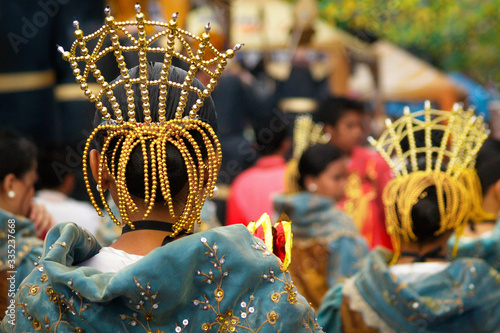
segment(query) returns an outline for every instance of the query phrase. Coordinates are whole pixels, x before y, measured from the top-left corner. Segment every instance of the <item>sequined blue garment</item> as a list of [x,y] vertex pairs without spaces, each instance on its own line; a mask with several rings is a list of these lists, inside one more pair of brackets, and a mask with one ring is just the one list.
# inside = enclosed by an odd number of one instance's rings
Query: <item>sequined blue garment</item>
[[[34,226],[32,221],[21,216],[17,216],[0,209],[0,271],[7,271],[9,277],[14,276],[15,286],[18,287],[21,282],[34,268],[34,263],[38,262],[38,258],[42,253],[43,242],[36,236]],[[15,226],[15,232],[13,232],[12,226]],[[14,259],[15,263],[12,261],[9,259]],[[0,297],[5,297],[5,295],[0,295]]]
[[156,249],[137,262],[116,273],[103,273],[93,267],[80,267],[75,265],[95,255],[101,249],[95,238],[73,223],[56,225],[49,233],[45,243],[44,253],[38,266],[21,285],[17,294],[16,327],[11,326],[7,316],[2,323],[2,329],[8,332],[21,332],[37,330],[55,332],[253,332],[322,332],[315,320],[315,313],[304,298],[298,294],[291,283],[289,274],[281,269],[281,261],[267,250],[263,242],[252,236],[243,225],[217,228],[182,238]]
[[338,285],[331,289],[324,299],[318,315],[318,321],[324,328],[326,332],[342,332],[341,308],[344,296],[349,298],[350,309],[360,313],[368,327],[375,327],[381,332],[455,332],[500,332],[500,274],[483,260],[466,258],[456,259],[444,270],[411,283],[403,282],[389,272],[388,263],[392,256],[391,252],[377,248],[368,255],[361,270],[342,285]]
[[279,213],[284,212],[290,217],[292,224],[293,239],[295,248],[306,242],[324,243],[328,250],[328,265],[326,277],[329,287],[356,273],[360,269],[362,260],[366,255],[368,251],[366,243],[355,226],[351,218],[336,208],[331,199],[304,191],[293,195],[278,195],[274,197],[274,203],[275,211]]
[[[500,219],[496,224],[494,229],[486,236],[481,236],[473,240],[467,240],[464,238],[459,239],[457,254],[457,258],[463,257],[484,259],[489,265],[500,271]],[[455,237],[451,236],[448,242],[449,253],[451,254],[455,243]]]

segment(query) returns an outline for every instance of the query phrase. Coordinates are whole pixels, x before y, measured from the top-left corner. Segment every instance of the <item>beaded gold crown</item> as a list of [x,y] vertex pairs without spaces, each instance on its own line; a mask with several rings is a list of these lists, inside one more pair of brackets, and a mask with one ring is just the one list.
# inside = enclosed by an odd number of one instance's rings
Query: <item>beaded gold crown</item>
[[[402,117],[393,122],[386,120],[387,128],[378,140],[369,137],[370,143],[375,147],[394,172],[395,176],[385,187],[382,198],[385,206],[387,230],[391,237],[395,253],[399,254],[401,238],[406,242],[418,240],[412,230],[413,224],[411,213],[413,207],[419,200],[427,195],[426,190],[433,185],[436,189],[441,220],[440,228],[435,235],[439,235],[447,230],[456,229],[457,241],[471,217],[471,212],[475,209],[480,209],[474,201],[473,197],[482,193],[469,191],[471,186],[477,184],[470,171],[474,167],[476,155],[489,134],[481,117],[475,117],[473,109],[465,110],[459,105],[455,105],[452,111],[433,110],[427,100],[424,110],[411,113],[407,106]],[[397,261],[397,255],[394,255],[393,262]]]
[[[117,185],[119,201],[118,205],[123,222],[133,225],[129,217],[130,212],[137,212],[138,208],[127,188],[125,172],[132,150],[137,146],[141,146],[144,157],[145,188],[144,199],[147,210],[142,219],[147,217],[154,205],[158,187],[168,204],[171,217],[176,216],[171,196],[167,172],[165,144],[169,142],[177,148],[182,156],[187,169],[189,188],[186,205],[174,224],[174,236],[183,230],[193,231],[194,220],[199,221],[200,210],[207,195],[212,197],[219,167],[222,159],[219,141],[210,125],[197,118],[198,112],[215,87],[227,63],[242,46],[238,44],[232,49],[220,53],[210,42],[210,24],[205,25],[205,32],[199,37],[178,27],[176,12],[168,23],[146,20],[137,3],[135,21],[115,21],[108,6],[105,10],[105,24],[95,32],[85,37],[77,21],[73,22],[75,29],[74,35],[76,39],[68,52],[58,46],[64,60],[68,61],[83,92],[101,113],[104,122],[89,136],[84,152],[83,164],[86,186],[92,202],[98,213],[102,215],[90,188],[87,171],[87,157],[91,141],[99,131],[106,131],[106,138],[101,153],[98,181],[100,196],[104,206],[115,223],[121,225],[108,207],[101,185],[103,168],[107,166],[108,159],[105,153],[114,139],[119,141],[112,153],[112,162],[118,161],[117,172],[112,167],[111,173]],[[108,54],[113,54],[122,75],[114,81],[108,83],[96,63]],[[164,54],[160,78],[155,80],[148,79],[147,53],[159,53]],[[173,82],[168,79],[173,56],[188,64],[189,68],[183,82]],[[180,95],[174,119],[166,119],[167,90],[168,86],[180,89]],[[158,120],[152,121],[148,86],[159,85]],[[138,77],[132,78],[123,54],[128,52],[136,52],[138,56]],[[136,119],[134,88],[139,89],[144,121],[139,123]],[[211,79],[203,90],[192,84],[197,72],[202,72]],[[120,85],[125,88],[127,110],[122,110],[114,92]],[[203,160],[200,147],[191,134],[192,130],[200,133],[208,156],[207,161]],[[100,91],[92,91],[87,83],[91,74],[100,86]],[[194,93],[197,97],[190,110],[186,110],[188,95]],[[213,58],[205,60],[204,56],[207,48],[214,54]],[[187,144],[195,150],[197,163],[189,152]],[[166,39],[166,47],[155,46],[160,39]],[[175,48],[176,41],[181,44],[185,52],[178,52]],[[104,96],[109,100],[111,111],[103,103]],[[97,43],[91,52],[87,46],[92,41]],[[125,36],[128,44],[120,43],[120,36]],[[205,185],[204,173],[208,170],[208,180]],[[147,31],[156,31],[152,36],[147,37]],[[137,38],[131,33],[132,29],[137,31]],[[109,37],[111,46],[104,46]],[[199,44],[196,51],[193,43]],[[126,111],[128,120],[123,119]],[[148,166],[148,155],[151,162]]]
[[[418,170],[417,162],[420,156],[425,157],[425,171],[441,171],[444,166],[447,174],[458,176],[463,169],[474,167],[476,155],[489,134],[481,116],[476,117],[473,109],[464,110],[459,104],[455,105],[452,111],[447,111],[432,109],[429,101],[426,101],[424,111],[410,112],[409,108],[405,106],[403,116],[393,122],[388,118],[386,122],[387,128],[378,140],[369,137],[370,142],[384,158],[395,174],[395,176],[406,175],[413,171]],[[423,145],[417,145],[414,133],[423,131]],[[438,145],[434,135],[437,131],[441,132]],[[405,140],[410,148],[404,150],[401,144]]]

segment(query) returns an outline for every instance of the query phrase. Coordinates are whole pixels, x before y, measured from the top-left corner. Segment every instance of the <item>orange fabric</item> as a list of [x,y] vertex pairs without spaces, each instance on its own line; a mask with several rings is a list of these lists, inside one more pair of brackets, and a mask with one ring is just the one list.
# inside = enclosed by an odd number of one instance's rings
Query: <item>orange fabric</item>
[[314,309],[317,310],[324,296],[328,290],[327,271],[329,255],[327,245],[318,243],[310,244],[306,244],[295,240],[292,252],[293,264],[289,266],[289,271],[295,286],[297,287],[298,292],[306,298]]

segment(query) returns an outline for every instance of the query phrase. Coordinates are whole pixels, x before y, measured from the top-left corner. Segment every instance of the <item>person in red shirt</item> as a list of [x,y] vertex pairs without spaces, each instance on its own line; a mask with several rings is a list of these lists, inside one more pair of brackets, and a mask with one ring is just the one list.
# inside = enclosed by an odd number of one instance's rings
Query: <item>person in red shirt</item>
[[372,149],[364,147],[362,143],[365,137],[365,132],[363,126],[364,108],[362,103],[347,98],[329,97],[320,107],[315,116],[315,120],[324,124],[324,131],[331,136],[330,143],[344,151],[349,158],[347,169],[349,174],[345,190],[345,198],[338,205],[353,218],[361,233],[372,247],[381,245],[391,249],[392,247],[385,225],[385,215],[382,200],[382,193],[385,186],[392,177],[390,168],[380,155]]
[[255,165],[247,169],[235,178],[231,186],[227,204],[226,217],[226,225],[236,224],[241,223],[245,225],[252,221],[257,221],[263,213],[271,214],[273,210],[272,196],[277,193],[282,193],[284,190],[286,161],[285,157],[291,148],[291,142],[288,136],[287,126],[280,118],[275,116],[269,121],[268,126],[257,131],[256,136],[256,148],[260,156]]

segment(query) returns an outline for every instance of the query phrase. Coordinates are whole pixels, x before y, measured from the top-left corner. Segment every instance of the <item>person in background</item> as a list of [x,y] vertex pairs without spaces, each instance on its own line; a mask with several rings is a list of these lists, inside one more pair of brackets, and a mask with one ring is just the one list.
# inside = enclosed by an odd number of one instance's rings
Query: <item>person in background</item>
[[74,190],[76,181],[73,169],[68,166],[66,162],[67,157],[63,148],[52,148],[50,149],[42,150],[39,160],[39,166],[38,170],[39,176],[39,181],[38,185],[40,189],[37,191],[35,199],[38,203],[43,204],[49,212],[54,218],[56,223],[69,222],[74,222],[90,231],[94,235],[101,218],[96,214],[95,210],[90,203],[76,200],[69,197]]
[[251,221],[256,221],[264,213],[271,213],[273,209],[272,196],[278,193],[282,193],[284,189],[285,174],[286,162],[285,157],[291,149],[291,142],[288,136],[287,126],[277,117],[272,117],[268,123],[268,126],[263,128],[257,132],[256,143],[256,148],[260,156],[255,165],[241,173],[233,182],[231,186],[227,206],[227,210],[226,225],[241,223],[247,225]]
[[[474,193],[468,190],[459,178],[476,154],[474,147],[481,146],[486,130],[480,119],[472,121],[471,114],[458,109],[451,111],[430,110],[430,103],[426,110],[404,116],[409,118],[398,120],[381,137],[383,141],[373,143],[389,162],[391,158],[389,154],[395,146],[397,164],[390,162],[396,176],[388,183],[383,193],[388,229],[393,243],[394,253],[380,246],[367,256],[360,271],[342,284],[333,287],[326,295],[318,314],[318,320],[326,332],[411,332],[498,332],[500,325],[500,274],[483,260],[470,258],[458,258],[451,260],[447,255],[446,247],[449,237],[456,232],[458,237],[469,222]],[[451,137],[453,123],[463,120],[463,124],[470,124],[473,129]],[[401,142],[414,133],[414,138],[410,142],[410,154],[400,147]],[[440,144],[436,145],[431,141],[435,130],[442,132]],[[425,132],[424,140],[417,140],[417,133]],[[430,122],[422,122],[419,118],[423,114]],[[448,156],[451,162],[447,165],[442,156]],[[409,123],[412,128],[411,132],[407,127]]]
[[331,97],[321,104],[317,112],[313,114],[315,121],[323,123],[325,133],[329,134],[331,138],[330,143],[345,152],[348,158],[347,170],[348,174],[344,199],[339,203],[343,210],[352,217],[361,234],[366,238],[370,247],[381,245],[391,249],[391,243],[385,227],[385,218],[381,195],[386,184],[391,178],[391,171],[387,164],[378,153],[362,145],[365,134],[363,127],[364,108],[362,104],[351,99]]
[[366,242],[360,235],[351,218],[336,208],[335,203],[343,197],[346,178],[346,158],[340,150],[328,144],[318,144],[307,149],[299,160],[298,169],[299,173],[298,184],[301,192],[288,195],[279,195],[274,198],[274,208],[277,213],[285,212],[291,218],[293,236],[292,261],[289,269],[294,282],[298,289],[308,300],[314,308],[318,308],[324,295],[330,287],[355,274],[361,266],[361,262],[368,250]]
[[[4,316],[4,311],[8,304],[10,298],[8,294],[11,282],[17,287],[33,268],[38,256],[42,253],[42,239],[55,222],[44,207],[33,200],[34,192],[34,185],[37,179],[37,148],[31,141],[8,129],[0,128],[0,316]],[[13,280],[7,280],[13,273],[15,277]]]

